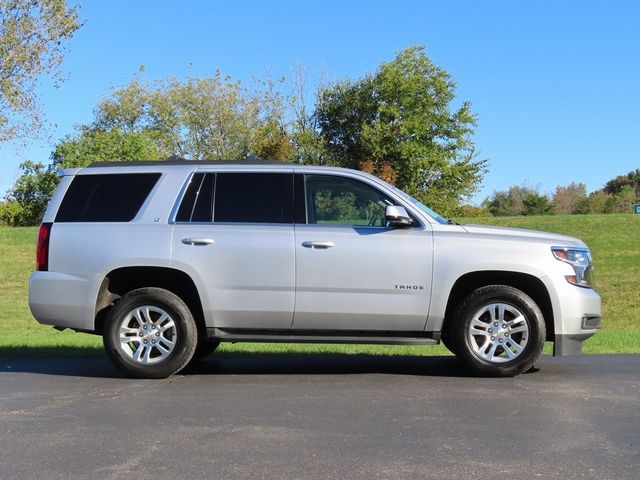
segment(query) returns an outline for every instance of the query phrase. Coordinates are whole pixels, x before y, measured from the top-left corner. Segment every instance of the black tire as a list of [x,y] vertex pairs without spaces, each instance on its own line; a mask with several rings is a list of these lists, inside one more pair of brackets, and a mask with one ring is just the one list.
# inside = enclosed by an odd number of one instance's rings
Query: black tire
[[[544,318],[539,308],[533,300],[523,292],[515,288],[503,285],[493,285],[480,288],[471,293],[456,310],[448,329],[448,340],[451,344],[456,355],[473,374],[483,376],[507,377],[514,376],[527,371],[533,366],[543,350],[546,334]],[[480,326],[486,323],[488,327],[486,331],[482,331]],[[479,331],[483,332],[479,335],[475,335]],[[489,345],[485,350],[484,345]]]
[[[108,313],[103,336],[103,341],[106,353],[115,366],[126,375],[138,378],[166,378],[183,369],[191,359],[196,349],[198,336],[197,327],[189,308],[178,296],[169,291],[159,288],[142,288],[126,293]],[[125,334],[131,341],[121,341],[121,328],[128,330]]]
[[200,361],[204,359],[213,353],[220,345],[220,341],[216,339],[208,338],[200,338],[197,345],[196,349],[190,363],[194,363]]
[[455,354],[454,346],[452,345],[450,337],[448,333],[449,332],[443,332],[441,339],[440,339],[442,343],[451,353]]

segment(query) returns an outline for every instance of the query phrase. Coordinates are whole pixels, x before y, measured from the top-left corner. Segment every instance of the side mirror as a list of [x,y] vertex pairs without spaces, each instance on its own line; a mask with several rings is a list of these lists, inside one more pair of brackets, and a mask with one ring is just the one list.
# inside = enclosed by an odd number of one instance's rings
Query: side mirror
[[413,220],[412,220],[404,207],[400,206],[387,206],[385,210],[385,221],[391,226],[397,228],[405,228],[410,226],[413,224]]

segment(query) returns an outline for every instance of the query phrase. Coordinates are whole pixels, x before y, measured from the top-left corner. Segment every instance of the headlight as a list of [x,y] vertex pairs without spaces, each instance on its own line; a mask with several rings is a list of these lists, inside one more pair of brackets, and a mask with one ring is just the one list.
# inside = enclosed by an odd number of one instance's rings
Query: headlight
[[550,247],[555,258],[561,261],[569,264],[573,267],[575,274],[566,276],[568,282],[575,285],[588,288],[592,287],[593,266],[591,264],[591,255],[589,249],[580,247]]

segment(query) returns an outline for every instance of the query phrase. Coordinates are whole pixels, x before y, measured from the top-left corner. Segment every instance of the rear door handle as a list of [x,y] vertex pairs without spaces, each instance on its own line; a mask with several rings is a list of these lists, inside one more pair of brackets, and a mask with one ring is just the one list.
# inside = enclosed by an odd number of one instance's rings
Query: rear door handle
[[216,243],[214,239],[206,238],[183,238],[181,241],[183,244],[188,245],[203,246],[212,244]]
[[334,242],[328,241],[303,241],[302,244],[303,247],[317,249],[327,249],[335,246]]

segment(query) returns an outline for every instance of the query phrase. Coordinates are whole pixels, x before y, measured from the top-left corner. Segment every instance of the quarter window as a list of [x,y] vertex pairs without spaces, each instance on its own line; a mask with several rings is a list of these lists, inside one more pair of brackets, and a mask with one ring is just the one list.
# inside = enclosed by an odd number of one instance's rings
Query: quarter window
[[160,177],[160,173],[129,173],[127,174],[99,174],[77,175],[71,183],[61,204],[55,219],[56,222],[128,222],[134,218]]

